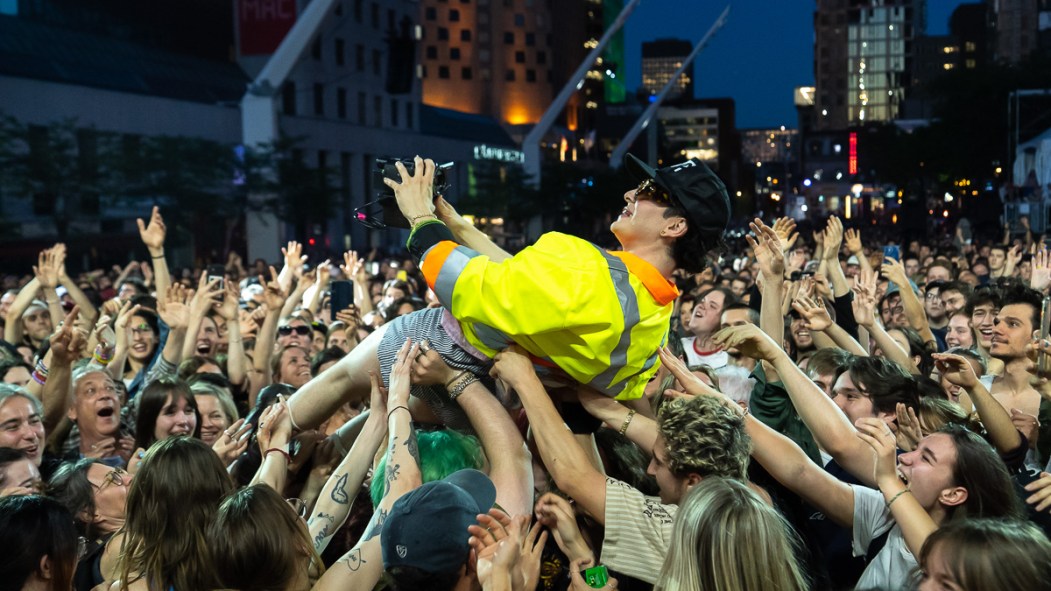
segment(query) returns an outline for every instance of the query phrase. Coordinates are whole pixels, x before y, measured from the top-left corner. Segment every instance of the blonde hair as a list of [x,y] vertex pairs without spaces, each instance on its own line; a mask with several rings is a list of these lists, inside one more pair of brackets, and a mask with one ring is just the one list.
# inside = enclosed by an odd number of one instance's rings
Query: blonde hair
[[780,591],[803,591],[809,588],[795,557],[794,549],[800,546],[798,539],[785,520],[744,483],[727,478],[707,477],[688,491],[676,515],[670,546],[654,591],[730,591],[749,590]]

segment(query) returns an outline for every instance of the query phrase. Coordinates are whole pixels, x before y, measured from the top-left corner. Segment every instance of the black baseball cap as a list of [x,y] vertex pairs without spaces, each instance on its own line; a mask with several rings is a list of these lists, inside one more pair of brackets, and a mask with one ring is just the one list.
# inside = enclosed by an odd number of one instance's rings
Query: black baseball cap
[[627,154],[625,165],[628,171],[635,179],[640,181],[651,179],[660,187],[666,191],[671,198],[687,212],[687,217],[691,226],[699,229],[702,233],[720,236],[725,231],[730,215],[730,206],[729,197],[724,183],[708,166],[698,159],[694,158],[669,167],[654,169],[632,154]]

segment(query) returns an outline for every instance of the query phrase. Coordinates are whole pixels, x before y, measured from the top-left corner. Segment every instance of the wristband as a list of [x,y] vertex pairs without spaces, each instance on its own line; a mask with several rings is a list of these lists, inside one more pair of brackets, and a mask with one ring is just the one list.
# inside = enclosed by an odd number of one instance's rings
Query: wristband
[[284,456],[286,460],[286,462],[290,464],[292,460],[290,454],[286,451],[279,448],[270,448],[265,451],[263,455],[264,459],[271,453],[274,452],[278,453]]
[[911,492],[909,488],[905,488],[896,494],[888,501],[886,505],[887,509],[890,509],[891,505],[901,496],[906,493]]
[[163,253],[160,255],[155,255],[157,256],[151,255],[151,258],[155,260],[157,259],[161,259],[165,258],[165,254]]
[[31,378],[37,383],[42,386],[44,385],[47,379],[47,375],[41,375],[35,370],[31,373]]
[[453,383],[460,379],[466,374],[470,373],[470,370],[464,370],[457,374],[445,384],[447,391],[451,387]]
[[387,416],[388,420],[389,420],[393,412],[394,412],[400,409],[403,409],[410,413],[410,418],[411,416],[411,411],[406,406],[402,405],[398,405],[389,411]]
[[619,430],[619,434],[624,435],[626,432],[632,420],[636,413],[636,409],[630,409],[624,421]]
[[436,221],[438,220],[437,216],[432,213],[426,213],[428,214],[423,214],[415,216],[409,219],[410,227],[415,227],[420,219],[425,218],[431,218]]
[[113,358],[113,353],[111,350],[106,356],[107,348],[100,343],[96,347],[93,354],[94,361],[103,366],[107,366]]
[[35,371],[40,373],[42,376],[47,377],[49,371],[42,358],[36,362]]

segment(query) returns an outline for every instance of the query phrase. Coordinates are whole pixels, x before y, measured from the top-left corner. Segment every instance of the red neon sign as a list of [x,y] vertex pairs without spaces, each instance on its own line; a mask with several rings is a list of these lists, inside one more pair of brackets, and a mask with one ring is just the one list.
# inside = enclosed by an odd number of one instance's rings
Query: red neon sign
[[849,174],[853,175],[857,174],[857,136],[856,132],[851,132],[849,135],[849,149],[848,170]]

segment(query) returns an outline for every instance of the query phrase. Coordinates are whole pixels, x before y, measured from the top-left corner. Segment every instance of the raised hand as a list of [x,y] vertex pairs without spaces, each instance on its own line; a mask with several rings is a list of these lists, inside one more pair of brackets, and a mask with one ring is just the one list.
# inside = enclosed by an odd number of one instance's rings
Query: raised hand
[[809,297],[799,296],[792,304],[793,309],[801,315],[808,329],[812,331],[823,331],[829,328],[832,324],[832,320],[826,308],[820,300],[816,301]]
[[284,259],[285,267],[292,271],[295,276],[301,275],[303,268],[309,256],[302,254],[303,245],[295,241],[289,241],[286,246],[281,249]]
[[935,362],[939,375],[952,384],[968,390],[974,387],[979,383],[979,379],[970,363],[963,356],[952,354],[936,353],[932,355]]
[[166,296],[164,299],[158,298],[158,313],[161,319],[172,329],[183,329],[188,328],[190,312],[190,307],[184,303],[188,295],[187,289],[179,283],[174,283],[168,288]]
[[357,251],[351,250],[344,253],[344,264],[340,266],[344,276],[349,279],[357,277],[364,272],[364,260],[359,257]]
[[896,438],[896,443],[899,448],[905,451],[912,451],[917,447],[919,442],[924,437],[921,427],[920,422],[913,408],[909,407],[902,403],[897,403],[896,408],[896,423],[897,427]]
[[571,561],[582,558],[594,558],[594,553],[587,544],[577,523],[575,511],[569,501],[553,493],[545,493],[538,500],[534,508],[534,512],[539,523],[550,530],[558,546]]
[[76,306],[66,315],[59,330],[52,334],[49,339],[53,362],[72,363],[80,358],[86,344],[88,335],[84,330],[76,327],[76,322],[80,312],[79,306]]
[[833,216],[828,219],[827,225],[824,231],[824,240],[825,248],[823,252],[823,258],[827,261],[834,261],[838,264],[840,250],[843,242],[844,232],[842,223],[837,216]]
[[531,379],[536,379],[535,369],[525,350],[517,345],[513,345],[496,355],[490,374],[493,378],[503,381],[513,386],[517,386]]
[[778,238],[782,252],[786,252],[792,248],[798,238],[798,232],[795,231],[796,227],[796,222],[791,218],[783,217],[775,220],[773,229]]
[[732,348],[738,349],[744,355],[758,360],[773,361],[780,355],[785,354],[781,347],[762,331],[758,326],[751,324],[736,326],[724,328],[713,335],[714,342],[724,350]]
[[875,310],[877,302],[875,296],[876,284],[874,271],[863,268],[855,278],[855,285],[853,289],[855,296],[852,301],[852,307],[856,322],[860,326],[868,328],[872,326],[875,321]]
[[845,242],[849,252],[860,257],[862,254],[863,247],[859,230],[854,229],[847,229],[844,234]]
[[267,282],[261,275],[259,278],[260,283],[266,286],[264,293],[264,302],[269,310],[280,312],[288,296],[287,292],[282,286],[278,280],[278,274],[274,267],[269,267],[271,277],[271,281]]
[[756,236],[746,235],[746,239],[760,266],[761,273],[765,276],[780,281],[784,274],[785,261],[780,240],[774,229],[764,224],[761,219],[757,218],[749,225]]
[[420,346],[407,339],[397,353],[395,363],[390,372],[387,405],[388,409],[393,409],[398,406],[408,406],[408,402],[411,380],[411,370],[415,359],[420,353]]
[[221,293],[222,297],[222,301],[217,304],[215,309],[222,318],[228,322],[238,321],[239,311],[239,294],[235,283],[227,280],[224,288]]
[[900,482],[897,472],[896,445],[896,438],[888,425],[881,418],[865,417],[858,419],[855,423],[857,430],[857,436],[872,448],[875,458],[873,479],[881,489],[894,482]]
[[911,289],[909,281],[906,272],[902,263],[890,257],[884,257],[884,261],[879,272],[881,276],[898,285],[899,289]]
[[1030,287],[1038,291],[1045,292],[1051,283],[1051,252],[1044,248],[1040,248],[1034,255],[1032,261],[1032,269],[1030,281]]
[[225,466],[230,466],[247,448],[249,444],[252,429],[252,425],[243,419],[240,419],[225,430],[216,440],[212,447],[213,450],[218,456]]
[[148,248],[153,255],[155,251],[163,250],[166,234],[166,228],[158,206],[154,206],[151,215],[148,226],[141,218],[136,219],[142,241]]
[[33,266],[33,270],[40,284],[41,288],[52,290],[58,286],[62,264],[59,254],[53,248],[41,251],[38,257],[38,266]]

